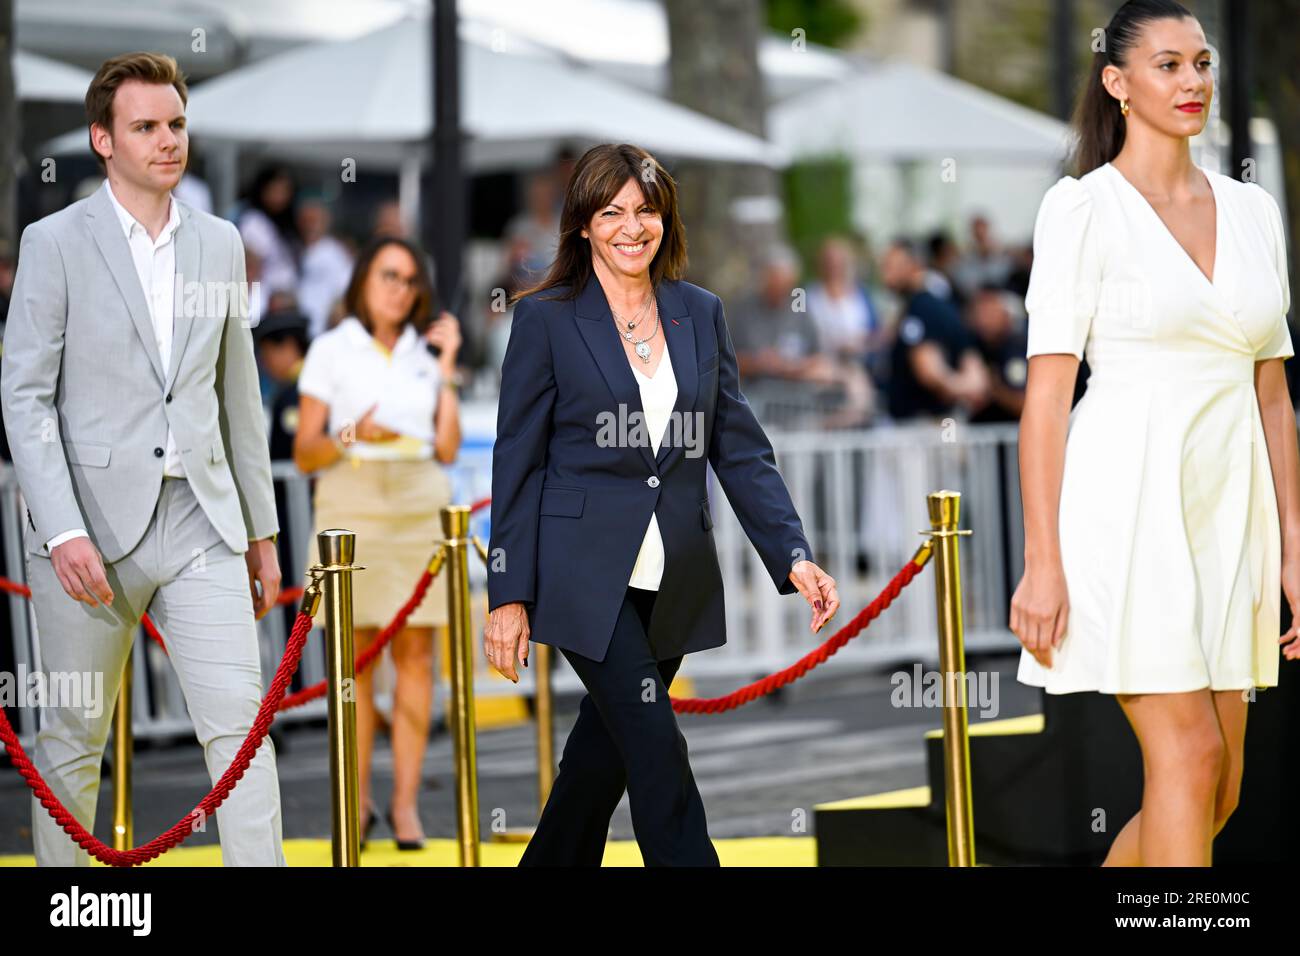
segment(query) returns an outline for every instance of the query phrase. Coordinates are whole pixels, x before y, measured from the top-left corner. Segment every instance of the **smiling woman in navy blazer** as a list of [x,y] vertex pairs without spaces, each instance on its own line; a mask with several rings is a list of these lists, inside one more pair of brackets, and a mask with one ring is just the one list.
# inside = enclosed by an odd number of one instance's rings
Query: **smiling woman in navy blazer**
[[504,362],[493,459],[486,654],[493,667],[517,682],[516,660],[527,664],[529,639],[558,647],[587,688],[544,811],[520,865],[600,865],[611,816],[627,788],[635,834],[646,865],[719,865],[667,689],[685,654],[726,643],[723,586],[713,538],[705,466],[710,463],[779,594],[801,593],[813,608],[811,630],[818,631],[840,606],[834,579],[817,566],[769,443],[739,387],[735,355],[719,296],[684,281],[686,243],[673,180],[649,153],[625,143],[593,147],[577,163],[566,191],[559,251],[544,281],[518,296]]

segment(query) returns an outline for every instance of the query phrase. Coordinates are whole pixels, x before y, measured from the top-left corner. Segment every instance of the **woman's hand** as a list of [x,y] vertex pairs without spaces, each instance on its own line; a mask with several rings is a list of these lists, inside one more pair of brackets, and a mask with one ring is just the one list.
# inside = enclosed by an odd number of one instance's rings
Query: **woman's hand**
[[[370,442],[382,442],[391,441],[401,437],[399,433],[385,428],[373,422],[373,414],[377,407],[377,403],[370,407],[353,428],[353,436],[355,440]],[[347,437],[342,440],[347,444]],[[343,433],[346,437],[346,428]]]
[[444,310],[430,325],[424,334],[425,341],[440,349],[439,361],[454,368],[456,359],[462,340],[458,319],[451,313]]
[[510,602],[494,609],[490,612],[484,633],[484,644],[485,654],[490,664],[504,676],[517,684],[519,679],[515,666],[516,659],[527,665],[529,642],[529,625],[525,605],[521,602]]
[[1281,584],[1292,612],[1292,624],[1289,630],[1279,638],[1279,643],[1286,645],[1283,649],[1283,656],[1290,660],[1300,659],[1300,559],[1294,558],[1283,559],[1281,570]]
[[810,627],[815,634],[836,613],[840,604],[835,580],[814,563],[807,560],[801,560],[792,567],[789,578],[813,609],[813,615]]
[[1069,609],[1068,593],[1062,564],[1058,561],[1043,565],[1026,567],[1023,577],[1013,596],[1009,625],[1024,648],[1030,652],[1042,666],[1050,668],[1052,664],[1052,649],[1058,647],[1064,635]]

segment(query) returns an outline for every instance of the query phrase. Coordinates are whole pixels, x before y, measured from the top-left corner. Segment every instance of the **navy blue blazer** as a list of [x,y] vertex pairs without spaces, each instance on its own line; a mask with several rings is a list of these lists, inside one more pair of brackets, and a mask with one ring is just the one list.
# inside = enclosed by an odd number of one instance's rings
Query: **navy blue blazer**
[[518,301],[504,358],[493,459],[488,586],[490,610],[508,602],[525,602],[532,640],[572,651],[602,662],[652,513],[656,515],[664,547],[664,568],[648,636],[656,661],[725,644],[724,596],[707,496],[707,460],[780,594],[797,592],[788,575],[795,562],[815,559],[769,443],[739,387],[736,357],[719,296],[687,282],[663,281],[659,290],[660,321],[678,388],[675,413],[699,426],[693,434],[669,424],[656,457],[648,439],[639,443],[637,430],[621,430],[630,440],[610,442],[601,424],[638,420],[644,415],[639,390],[602,288],[593,275],[577,299],[554,299],[554,289]]

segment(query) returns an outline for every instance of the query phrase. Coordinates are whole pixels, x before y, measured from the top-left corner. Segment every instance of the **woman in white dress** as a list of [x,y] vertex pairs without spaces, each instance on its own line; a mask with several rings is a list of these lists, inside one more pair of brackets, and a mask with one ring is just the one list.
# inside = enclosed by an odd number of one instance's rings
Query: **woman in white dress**
[[[1035,229],[1033,269],[1027,298],[1030,369],[1020,439],[1025,528],[1025,573],[1012,601],[1009,624],[1023,645],[1018,680],[1053,693],[1092,691],[1116,695],[1141,745],[1145,775],[1142,808],[1115,836],[1105,865],[1210,865],[1212,842],[1239,800],[1247,703],[1258,688],[1277,686],[1279,643],[1288,659],[1300,657],[1296,625],[1280,637],[1279,591],[1284,590],[1295,620],[1300,614],[1300,475],[1295,416],[1282,365],[1294,352],[1286,319],[1290,301],[1281,212],[1261,187],[1199,168],[1192,162],[1188,140],[1205,125],[1213,93],[1210,50],[1198,21],[1177,2],[1143,0],[1127,3],[1113,16],[1076,114],[1078,178],[1064,177],[1044,196]],[[1070,411],[1079,361],[1086,354],[1091,373],[1084,398]]]

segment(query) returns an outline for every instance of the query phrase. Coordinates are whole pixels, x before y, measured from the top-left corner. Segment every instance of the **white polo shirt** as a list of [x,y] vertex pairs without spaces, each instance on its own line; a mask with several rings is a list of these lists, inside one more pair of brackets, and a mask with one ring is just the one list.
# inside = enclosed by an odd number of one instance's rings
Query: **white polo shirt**
[[348,456],[360,459],[420,459],[433,457],[434,416],[442,375],[437,359],[427,349],[426,342],[408,322],[391,353],[369,333],[359,319],[350,315],[332,329],[315,338],[308,349],[298,381],[299,392],[324,402],[329,408],[328,432],[336,438],[347,425],[355,425],[370,407],[377,404],[372,421],[401,434],[401,438],[388,442],[357,441],[348,446]]

